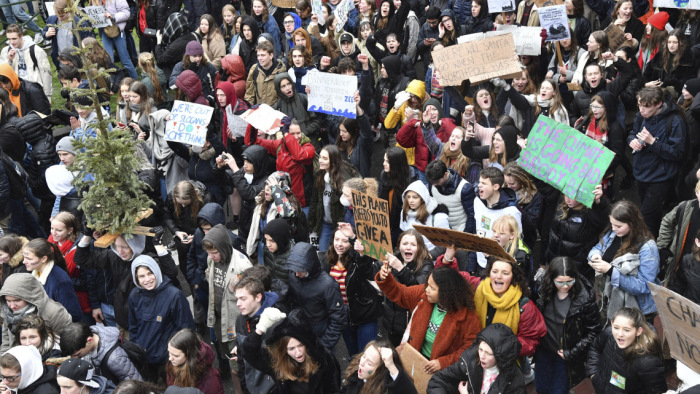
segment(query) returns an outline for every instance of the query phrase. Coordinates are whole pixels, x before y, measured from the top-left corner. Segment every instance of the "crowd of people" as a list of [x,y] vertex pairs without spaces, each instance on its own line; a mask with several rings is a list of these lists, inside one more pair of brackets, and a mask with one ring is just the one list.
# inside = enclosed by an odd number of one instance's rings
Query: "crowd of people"
[[[57,0],[50,5],[0,3],[5,41],[0,52],[0,314],[2,322],[0,393],[222,393],[229,383],[236,393],[524,393],[531,382],[538,393],[566,393],[588,378],[596,393],[666,393],[666,374],[677,369],[682,391],[698,389],[700,376],[672,358],[658,333],[658,312],[648,282],[661,284],[698,304],[700,297],[700,10],[658,9],[648,0],[565,0],[570,38],[550,42],[542,28],[540,56],[519,55],[521,75],[444,87],[431,54],[458,44],[460,36],[497,30],[503,25],[539,26],[538,1],[519,0],[509,12],[490,13],[486,0],[326,0],[315,10],[309,0],[298,0],[293,9],[263,0],[125,0],[81,1],[79,6],[100,5],[113,26],[93,29],[68,0]],[[81,144],[99,134],[98,114],[133,134],[139,177],[154,212],[138,224],[150,228],[151,234],[119,234],[107,249],[95,246],[105,231],[89,228],[76,179],[89,182],[95,177],[77,164]],[[539,115],[571,127],[604,145],[614,156],[588,206],[527,172],[517,162]],[[309,110],[307,77],[316,71],[357,77],[354,119]],[[386,200],[392,251],[378,260],[369,256],[354,224],[353,190]],[[174,99],[214,107],[204,146],[188,145],[165,138]],[[494,239],[512,259],[445,246],[413,229],[417,225],[448,229]],[[274,130],[240,129],[240,114],[265,104],[286,115]],[[417,387],[400,357],[410,346],[423,356],[428,387]],[[625,43],[610,42],[609,29],[622,30]],[[99,87],[100,106],[82,92]]]

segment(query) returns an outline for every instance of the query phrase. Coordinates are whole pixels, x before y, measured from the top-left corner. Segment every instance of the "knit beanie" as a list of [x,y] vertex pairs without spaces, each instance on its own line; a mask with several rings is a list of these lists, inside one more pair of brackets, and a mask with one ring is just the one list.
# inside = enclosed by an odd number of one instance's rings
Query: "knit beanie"
[[696,78],[688,80],[687,80],[684,86],[684,87],[692,96],[696,96],[700,91],[700,78]]
[[650,24],[658,30],[664,30],[666,25],[667,24],[669,19],[669,15],[667,12],[663,11],[658,13],[654,14],[648,18],[648,24]]
[[269,235],[275,242],[278,248],[277,253],[286,251],[290,241],[291,236],[290,233],[289,226],[286,220],[282,218],[278,218],[271,221],[266,224],[263,230],[263,235]]
[[56,152],[63,151],[70,153],[74,155],[77,155],[77,153],[73,146],[73,141],[75,141],[74,137],[66,136],[61,139],[56,145]]
[[204,54],[204,51],[202,46],[199,42],[195,41],[190,41],[187,45],[185,55],[190,56],[199,56]]
[[507,155],[506,160],[509,160],[516,156],[520,152],[520,148],[517,142],[518,130],[515,126],[507,125],[496,130],[495,133],[499,134],[503,140],[506,150]]
[[433,98],[429,98],[423,105],[423,112],[425,112],[427,106],[430,105],[434,106],[438,111],[439,115],[439,119],[440,119],[444,118],[444,114],[443,112],[442,105],[437,99]]

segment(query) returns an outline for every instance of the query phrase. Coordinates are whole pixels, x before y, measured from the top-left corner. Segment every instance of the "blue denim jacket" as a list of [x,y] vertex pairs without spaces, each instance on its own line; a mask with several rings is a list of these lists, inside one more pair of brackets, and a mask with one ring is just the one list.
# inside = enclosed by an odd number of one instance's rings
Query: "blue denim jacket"
[[[650,282],[660,285],[662,284],[657,278],[659,271],[659,255],[657,246],[654,240],[648,240],[640,249],[638,253],[640,261],[640,265],[636,277],[621,274],[617,269],[613,268],[611,280],[612,285],[621,289],[635,296],[640,309],[644,315],[658,311],[648,284]],[[588,255],[589,262],[594,255],[603,255],[614,239],[615,235],[613,231],[610,231],[603,236],[601,241],[592,248]]]

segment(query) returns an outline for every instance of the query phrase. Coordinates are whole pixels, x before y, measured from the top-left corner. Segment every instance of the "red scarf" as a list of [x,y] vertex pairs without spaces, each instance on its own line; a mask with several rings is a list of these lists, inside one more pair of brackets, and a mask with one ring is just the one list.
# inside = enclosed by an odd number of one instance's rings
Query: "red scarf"
[[[640,43],[640,48],[638,56],[638,64],[641,70],[645,69],[644,68],[644,63],[643,50]],[[650,62],[658,52],[658,45],[656,49],[655,47],[651,52],[651,54],[648,60]],[[649,36],[646,37],[649,38]]]
[[71,250],[74,242],[69,239],[64,241],[62,245],[55,241],[51,234],[48,238],[48,242],[49,242],[58,246],[60,251],[66,262],[67,267],[68,271],[70,277],[76,277],[79,275],[79,271],[75,265],[73,257],[75,253],[76,249]]
[[591,121],[588,126],[586,131],[586,135],[591,138],[605,145],[608,139],[607,132],[601,131],[599,127],[596,126],[596,121],[595,117],[592,117]]
[[147,26],[146,15],[146,10],[144,6],[142,6],[139,11],[138,19],[139,23],[139,27],[141,31],[141,33],[145,33],[145,29],[149,26]]

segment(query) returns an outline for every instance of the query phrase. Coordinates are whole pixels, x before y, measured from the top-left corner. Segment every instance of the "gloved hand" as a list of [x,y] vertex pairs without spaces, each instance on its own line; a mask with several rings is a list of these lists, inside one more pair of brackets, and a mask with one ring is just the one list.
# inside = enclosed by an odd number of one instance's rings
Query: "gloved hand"
[[405,102],[409,100],[411,95],[410,93],[405,91],[400,91],[402,92],[397,93],[395,97],[395,99],[394,108],[397,109],[401,107]]
[[546,271],[545,269],[540,267],[536,272],[534,276],[534,278],[535,282],[539,282],[542,278],[544,275]]
[[156,226],[151,229],[151,231],[155,234],[153,237],[152,241],[154,246],[162,245],[162,239],[165,231],[163,227],[161,226]]
[[503,79],[499,78],[492,78],[490,81],[492,85],[503,88],[507,85],[505,81]]
[[271,307],[267,307],[262,313],[257,324],[256,329],[260,331],[261,333],[265,333],[268,329],[278,322],[286,318],[286,314],[280,311],[279,309]]

